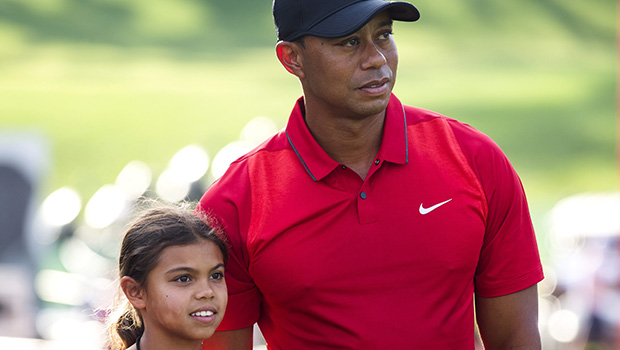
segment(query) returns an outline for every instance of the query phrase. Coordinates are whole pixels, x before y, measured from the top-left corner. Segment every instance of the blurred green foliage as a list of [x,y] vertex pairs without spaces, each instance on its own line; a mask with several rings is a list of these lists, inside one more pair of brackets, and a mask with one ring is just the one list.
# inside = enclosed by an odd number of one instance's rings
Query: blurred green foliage
[[179,0],[175,1],[167,0],[160,1],[136,0],[129,1],[117,0],[58,0],[36,1],[4,0],[0,5],[0,12],[3,22],[25,33],[32,43],[62,42],[68,44],[110,45],[120,48],[129,48],[154,46],[174,51],[184,57],[193,52],[213,51],[217,45],[252,47],[270,44],[275,36],[272,32],[273,27],[270,16],[270,1]]
[[[2,0],[0,6],[0,122],[3,129],[38,129],[49,137],[53,163],[42,196],[64,185],[78,189],[85,201],[103,184],[111,183],[125,164],[135,158],[149,163],[157,175],[176,151],[189,144],[202,144],[213,156],[225,143],[235,140],[246,121],[261,114],[271,117],[282,127],[300,91],[298,82],[281,68],[274,55],[275,36],[271,15],[271,1],[186,0],[134,1],[108,0]],[[616,138],[617,134],[616,88],[617,58],[616,46],[617,2],[612,0],[507,0],[435,1],[415,1],[423,16],[418,23],[395,23],[395,37],[399,47],[400,63],[396,93],[404,103],[431,109],[470,124],[493,137],[513,161],[525,184],[536,221],[541,223],[545,212],[561,197],[585,191],[617,190]]]

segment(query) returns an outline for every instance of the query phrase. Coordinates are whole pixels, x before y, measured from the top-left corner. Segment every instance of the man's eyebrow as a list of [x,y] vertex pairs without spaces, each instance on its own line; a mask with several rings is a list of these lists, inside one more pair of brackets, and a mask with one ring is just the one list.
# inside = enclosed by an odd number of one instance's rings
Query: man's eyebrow
[[[356,34],[357,32],[346,36],[333,38],[323,38],[323,40],[335,42],[337,42],[350,37]],[[377,28],[382,28],[380,27],[388,26],[392,27],[394,21],[390,18],[384,21],[380,22]]]

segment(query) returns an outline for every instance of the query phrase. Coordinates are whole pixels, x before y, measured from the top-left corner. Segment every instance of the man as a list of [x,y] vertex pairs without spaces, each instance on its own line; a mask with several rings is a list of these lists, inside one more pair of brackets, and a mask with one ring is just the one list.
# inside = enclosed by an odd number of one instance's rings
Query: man
[[226,174],[208,189],[197,208],[211,215],[227,233],[232,251],[227,269],[229,300],[226,316],[217,333],[202,346],[209,349],[251,349],[253,324],[257,321],[270,349],[474,349],[474,303],[480,334],[487,349],[541,349],[537,325],[537,284],[543,277],[536,242],[521,182],[501,150],[488,137],[464,124],[432,112],[404,105],[391,93],[395,81],[398,57],[392,34],[392,20],[416,21],[420,14],[410,3],[378,0],[274,0],[273,11],[278,34],[277,55],[284,68],[300,80],[304,95],[295,105],[285,129],[231,165]]

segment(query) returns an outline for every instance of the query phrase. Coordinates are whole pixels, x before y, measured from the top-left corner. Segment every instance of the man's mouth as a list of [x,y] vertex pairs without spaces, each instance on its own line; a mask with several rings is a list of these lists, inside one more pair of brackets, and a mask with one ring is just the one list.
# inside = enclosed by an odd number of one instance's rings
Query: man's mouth
[[381,95],[385,94],[388,89],[388,84],[390,80],[387,78],[383,78],[385,79],[371,81],[360,87],[360,90],[368,94],[375,95]]
[[374,81],[370,82],[362,87],[362,89],[366,89],[368,88],[372,89],[373,88],[377,88],[382,86],[386,84],[386,83],[390,80],[386,78],[379,81]]

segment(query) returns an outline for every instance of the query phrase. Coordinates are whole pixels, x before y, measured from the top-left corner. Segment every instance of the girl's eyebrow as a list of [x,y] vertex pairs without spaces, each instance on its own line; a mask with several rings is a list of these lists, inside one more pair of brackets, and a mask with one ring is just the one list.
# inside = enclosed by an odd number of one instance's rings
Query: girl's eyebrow
[[179,267],[175,267],[165,272],[168,273],[174,273],[183,271],[184,272],[188,272],[192,273],[197,271],[196,270],[192,268],[188,267],[184,267],[183,266]]
[[[198,271],[194,268],[181,266],[180,267],[176,267],[166,271],[166,274],[173,273],[182,272],[180,271],[185,272],[194,273]],[[223,268],[224,266],[224,264],[222,262],[211,268],[211,271],[215,270],[219,268]]]
[[224,266],[224,264],[222,263],[217,264],[215,267],[214,266],[211,270],[211,271],[216,270],[220,268],[223,268]]

